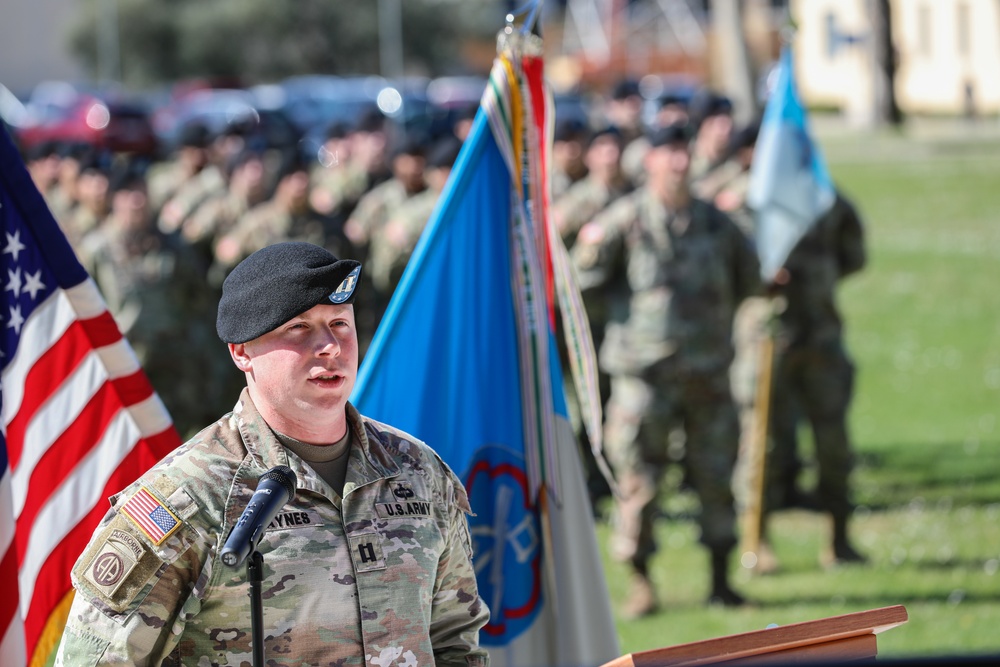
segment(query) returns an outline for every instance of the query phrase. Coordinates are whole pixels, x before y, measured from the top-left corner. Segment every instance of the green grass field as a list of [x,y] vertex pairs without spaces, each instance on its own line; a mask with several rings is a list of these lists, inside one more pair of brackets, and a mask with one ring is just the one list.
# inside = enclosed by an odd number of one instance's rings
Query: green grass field
[[[737,610],[705,607],[708,572],[706,551],[696,542],[696,529],[687,512],[691,499],[665,499],[666,518],[658,525],[660,548],[654,564],[662,611],[650,618],[627,622],[616,615],[627,590],[627,569],[604,556],[623,654],[648,649],[895,604],[906,605],[910,621],[880,636],[879,653],[886,657],[1000,654],[1000,404],[1000,124],[994,120],[973,128],[953,123],[912,123],[901,133],[858,133],[819,123],[814,125],[836,182],[859,206],[867,225],[869,267],[844,283],[839,295],[847,326],[847,342],[858,368],[857,391],[850,418],[858,459],[853,485],[860,509],[851,529],[857,543],[870,557],[869,564],[824,570],[817,561],[828,534],[824,517],[797,510],[775,515],[770,532],[782,569],[772,575],[751,575],[734,561],[735,582],[757,605]],[[609,527],[599,523],[599,542],[605,544]]]

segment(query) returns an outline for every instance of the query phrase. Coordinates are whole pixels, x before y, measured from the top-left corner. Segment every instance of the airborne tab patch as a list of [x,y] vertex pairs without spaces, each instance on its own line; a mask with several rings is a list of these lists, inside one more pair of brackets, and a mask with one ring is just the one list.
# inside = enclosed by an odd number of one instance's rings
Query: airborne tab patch
[[161,544],[181,525],[179,520],[160,500],[143,486],[122,506],[121,511],[157,546]]
[[145,547],[132,535],[122,530],[115,530],[107,539],[102,547],[82,575],[108,598],[112,598],[120,586],[127,580],[128,576],[136,566],[146,551]]

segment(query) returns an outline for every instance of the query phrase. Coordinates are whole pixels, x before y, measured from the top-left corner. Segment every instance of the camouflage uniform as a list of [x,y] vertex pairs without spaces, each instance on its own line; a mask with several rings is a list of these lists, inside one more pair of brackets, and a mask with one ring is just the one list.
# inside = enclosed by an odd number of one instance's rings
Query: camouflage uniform
[[[362,275],[362,288],[359,293],[369,295],[372,302],[365,307],[357,309],[359,314],[358,326],[359,344],[363,352],[372,338],[391,295],[391,291],[387,291],[395,251],[390,247],[386,247],[381,237],[385,226],[395,213],[407,206],[418,193],[408,193],[402,182],[394,177],[379,184],[362,196],[346,224],[353,231],[351,236],[359,254],[356,258],[362,261],[366,268]],[[381,286],[375,282],[375,276],[380,276]]]
[[188,217],[192,215],[198,207],[208,200],[223,193],[226,188],[226,178],[221,169],[213,165],[209,165],[203,169],[192,179],[183,183],[175,193],[163,206],[159,218],[159,228],[166,233],[171,233],[179,229]]
[[220,389],[214,385],[215,376],[204,377],[205,351],[212,347],[213,295],[203,284],[204,268],[188,247],[154,229],[137,233],[127,233],[107,222],[85,238],[81,244],[80,259],[96,283],[119,327],[128,340],[148,378],[169,411],[181,435],[189,435],[212,414],[218,414],[219,403],[205,397],[218,398]]
[[368,191],[370,184],[370,176],[363,166],[355,161],[350,161],[345,164],[327,168],[320,167],[313,170],[311,174],[311,186],[313,190],[324,193],[329,196],[330,210],[328,214],[334,217],[345,217],[350,214],[362,196]]
[[[92,665],[249,665],[253,654],[246,569],[226,567],[219,558],[224,541],[251,497],[257,478],[272,466],[288,465],[298,477],[297,491],[264,534],[257,550],[264,556],[263,639],[269,665],[488,665],[487,653],[478,644],[478,632],[490,615],[477,591],[467,519],[470,508],[462,483],[430,448],[405,433],[361,416],[351,405],[346,406],[352,441],[342,499],[308,464],[281,444],[244,391],[234,410],[180,447],[126,490],[110,498],[113,505],[72,571],[76,593],[55,665],[81,667]],[[166,536],[148,534],[124,511],[129,500],[144,487],[171,528]],[[106,565],[111,562],[123,567],[116,578]]]
[[386,301],[390,298],[404,271],[407,263],[440,197],[440,192],[428,189],[409,198],[397,206],[384,226],[383,232],[372,237],[370,241],[368,267],[371,273],[371,279],[378,293],[385,295]]
[[817,222],[796,246],[785,265],[790,278],[779,294],[786,307],[778,309],[771,419],[773,444],[768,460],[768,505],[779,506],[787,499],[776,497],[792,487],[797,471],[796,434],[799,418],[804,415],[812,426],[819,472],[818,493],[822,507],[833,515],[835,522],[845,522],[851,511],[848,479],[853,460],[846,424],[846,416],[853,389],[854,367],[843,345],[842,324],[835,302],[835,291],[839,280],[863,268],[865,261],[862,224],[852,203],[839,194],[832,209]]
[[[741,303],[734,317],[733,330],[734,359],[730,368],[731,391],[739,413],[741,435],[739,460],[735,474],[734,488],[738,502],[742,505],[746,504],[750,488],[749,470],[744,469],[754,430],[755,406],[761,349],[764,340],[769,334],[769,324],[772,312],[770,298],[763,296],[750,296]],[[752,212],[746,205],[746,194],[749,183],[749,171],[743,170],[737,172],[735,163],[729,163],[719,171],[728,172],[725,177],[711,183],[701,182],[692,188],[702,187],[701,191],[712,195],[717,202],[728,200],[729,204],[724,210],[749,240],[754,237],[754,221]]]
[[190,175],[182,164],[176,160],[171,160],[154,164],[150,168],[147,176],[149,204],[152,211],[158,213],[162,208],[179,190],[190,179],[195,177]]
[[598,243],[581,237],[572,251],[583,290],[614,280],[623,282],[629,294],[625,318],[612,317],[600,351],[600,366],[613,377],[604,438],[624,497],[619,501],[614,555],[633,564],[643,574],[654,551],[653,520],[657,512],[657,484],[668,459],[668,439],[672,431],[682,427],[686,435],[686,455],[691,479],[701,503],[701,541],[716,554],[726,555],[735,543],[735,513],[730,481],[737,452],[738,426],[726,376],[733,352],[730,336],[733,315],[739,302],[759,286],[757,259],[746,239],[726,216],[705,202],[694,199],[686,210],[670,212],[644,188],[612,205],[594,221],[605,233]]
[[253,207],[240,220],[223,238],[236,244],[238,251],[234,258],[216,258],[217,265],[214,270],[225,273],[255,251],[277,242],[290,240],[310,242],[324,247],[338,257],[343,258],[359,259],[356,252],[341,230],[333,227],[329,218],[309,209],[300,213],[292,213],[272,199]]

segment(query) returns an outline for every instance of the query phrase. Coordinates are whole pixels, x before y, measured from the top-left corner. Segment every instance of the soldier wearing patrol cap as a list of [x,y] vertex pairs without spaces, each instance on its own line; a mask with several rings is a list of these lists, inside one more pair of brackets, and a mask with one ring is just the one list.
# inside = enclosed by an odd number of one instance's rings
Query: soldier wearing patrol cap
[[732,358],[731,327],[733,314],[740,301],[759,288],[757,259],[748,241],[731,220],[712,205],[692,197],[687,183],[690,158],[687,127],[673,124],[653,133],[645,162],[649,178],[642,188],[614,203],[580,230],[572,254],[583,290],[601,287],[621,296],[613,302],[599,356],[600,366],[612,377],[604,439],[621,493],[615,511],[614,555],[633,566],[633,584],[624,614],[637,617],[654,612],[658,604],[648,564],[654,552],[653,521],[658,514],[657,491],[661,476],[672,459],[668,445],[674,432],[683,432],[687,472],[700,502],[700,538],[711,554],[711,600],[734,606],[745,602],[728,584],[728,556],[736,543],[734,501],[730,484],[738,448],[739,426],[729,388],[728,369]]
[[233,411],[184,444],[110,501],[113,505],[72,571],[76,593],[56,661],[56,665],[249,665],[253,643],[247,571],[225,565],[219,554],[263,474],[274,466],[289,466],[297,480],[297,489],[264,533],[257,550],[264,556],[262,628],[265,656],[274,656],[283,664],[488,665],[487,653],[478,644],[478,633],[490,615],[477,590],[467,520],[469,503],[461,482],[430,447],[404,432],[363,416],[348,402],[355,381],[358,359],[353,303],[362,267],[356,260],[339,260],[324,248],[304,242],[285,242],[262,248],[240,263],[224,281],[216,330],[248,382]]

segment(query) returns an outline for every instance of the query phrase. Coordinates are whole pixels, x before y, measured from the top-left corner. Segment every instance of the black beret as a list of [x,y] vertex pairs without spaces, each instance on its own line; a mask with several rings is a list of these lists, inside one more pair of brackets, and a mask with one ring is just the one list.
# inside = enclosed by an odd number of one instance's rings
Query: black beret
[[454,166],[462,147],[462,141],[452,136],[440,139],[431,146],[428,152],[427,159],[427,168],[450,168]]
[[595,130],[590,137],[589,144],[591,145],[598,139],[602,137],[609,137],[615,140],[619,143],[621,143],[623,138],[620,129],[613,125],[607,125]]
[[650,145],[654,148],[670,144],[683,143],[687,143],[691,137],[690,129],[687,123],[682,123],[678,122],[658,128],[649,136]]
[[355,260],[339,260],[324,248],[307,242],[282,242],[258,250],[238,264],[224,281],[217,317],[217,332],[222,342],[238,344],[253,340],[317,305],[353,303],[361,272],[361,263]]
[[210,129],[204,123],[197,121],[192,121],[182,127],[179,138],[179,145],[184,147],[205,148],[210,144],[212,138]]
[[624,79],[617,82],[612,89],[610,95],[611,99],[619,101],[624,100],[630,97],[641,95],[639,83],[632,79]]
[[714,115],[731,115],[733,111],[733,106],[731,100],[727,97],[709,89],[700,89],[692,98],[689,104],[690,113],[694,122],[699,125],[707,118]]

